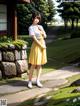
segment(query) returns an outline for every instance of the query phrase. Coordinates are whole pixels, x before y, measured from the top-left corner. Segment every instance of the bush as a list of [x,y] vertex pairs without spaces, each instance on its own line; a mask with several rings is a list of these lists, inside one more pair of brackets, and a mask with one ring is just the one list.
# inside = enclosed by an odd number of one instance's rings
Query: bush
[[23,40],[15,40],[17,41],[13,41],[12,44],[16,46],[16,47],[20,49],[21,47],[27,44],[28,43]]
[[80,31],[73,31],[71,34],[71,38],[80,38]]
[[12,41],[12,38],[10,37],[8,37],[4,35],[0,37],[0,43],[3,42],[1,43],[6,42],[7,43]]
[[0,38],[0,48],[7,48],[12,45],[13,45],[19,49],[21,49],[23,45],[27,45],[28,43],[27,42],[23,40],[19,40],[19,39],[15,41],[11,40],[13,39],[9,37],[9,38],[6,36],[4,36]]

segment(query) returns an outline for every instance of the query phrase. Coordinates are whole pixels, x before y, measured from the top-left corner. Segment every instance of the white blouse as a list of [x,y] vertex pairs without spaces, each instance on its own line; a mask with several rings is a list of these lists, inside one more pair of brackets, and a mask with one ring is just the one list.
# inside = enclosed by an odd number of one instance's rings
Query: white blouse
[[40,38],[41,34],[39,30],[36,29],[38,29],[42,30],[44,35],[44,39],[45,38],[47,37],[46,32],[45,32],[43,27],[40,25],[31,25],[29,28],[29,36],[31,37],[35,35],[37,39]]

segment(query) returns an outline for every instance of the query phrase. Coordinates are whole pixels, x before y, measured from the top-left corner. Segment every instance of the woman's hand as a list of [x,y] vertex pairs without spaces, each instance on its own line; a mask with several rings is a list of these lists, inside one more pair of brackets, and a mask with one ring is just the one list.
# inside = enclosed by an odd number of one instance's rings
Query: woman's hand
[[46,49],[46,46],[45,45],[41,45],[42,50],[43,49]]
[[43,28],[44,27],[39,28],[38,26],[38,29],[45,39],[47,37],[46,33]]

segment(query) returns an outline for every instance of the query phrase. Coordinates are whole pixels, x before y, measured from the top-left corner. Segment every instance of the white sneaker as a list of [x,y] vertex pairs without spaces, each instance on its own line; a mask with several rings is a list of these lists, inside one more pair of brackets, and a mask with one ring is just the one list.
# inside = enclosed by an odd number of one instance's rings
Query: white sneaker
[[37,81],[37,86],[41,88],[43,87],[43,86],[40,81]]
[[30,80],[28,83],[28,88],[30,88],[31,90],[32,86],[32,82]]

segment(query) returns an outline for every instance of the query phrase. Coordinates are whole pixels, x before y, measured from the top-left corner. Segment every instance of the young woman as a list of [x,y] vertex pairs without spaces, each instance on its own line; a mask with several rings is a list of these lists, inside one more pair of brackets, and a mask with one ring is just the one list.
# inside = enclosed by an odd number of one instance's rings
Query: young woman
[[47,62],[46,50],[46,46],[44,38],[46,38],[47,37],[45,32],[42,26],[41,25],[37,25],[40,23],[41,19],[41,15],[37,13],[34,13],[32,16],[32,24],[29,28],[29,34],[33,40],[33,41],[30,52],[29,59],[29,64],[31,64],[31,66],[29,72],[29,78],[28,87],[31,88],[32,88],[32,77],[34,69],[36,68],[37,72],[37,76],[36,83],[38,87],[43,87],[43,86],[40,81],[40,77],[42,70],[42,65],[46,64]]

